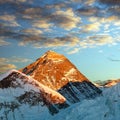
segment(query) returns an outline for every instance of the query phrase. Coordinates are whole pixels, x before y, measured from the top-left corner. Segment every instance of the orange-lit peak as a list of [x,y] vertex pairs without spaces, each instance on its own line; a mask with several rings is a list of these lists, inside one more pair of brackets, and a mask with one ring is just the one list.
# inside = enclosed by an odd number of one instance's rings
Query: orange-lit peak
[[51,50],[48,51],[41,57],[44,58],[55,60],[64,59],[65,58],[64,55],[60,54],[57,53]]

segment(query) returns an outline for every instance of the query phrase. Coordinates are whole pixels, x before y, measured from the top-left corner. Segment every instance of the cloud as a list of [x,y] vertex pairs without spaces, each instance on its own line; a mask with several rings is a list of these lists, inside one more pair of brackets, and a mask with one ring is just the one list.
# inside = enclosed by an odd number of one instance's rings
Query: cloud
[[0,38],[0,46],[4,46],[12,44],[9,42],[5,42],[7,41],[1,40],[4,38]]
[[29,35],[39,35],[43,33],[42,31],[37,29],[31,28],[27,29],[20,30],[22,31],[20,32],[27,35],[31,34]]
[[[55,7],[51,8],[49,4],[49,7],[48,5],[43,8],[42,7],[32,8],[28,8],[22,12],[24,18],[33,20],[33,18],[35,18],[37,19],[32,22],[32,23],[34,27],[44,28],[48,28],[52,26],[53,25],[57,26],[58,27],[65,28],[63,29],[69,30],[76,27],[77,25],[77,24],[81,23],[81,21],[80,17],[76,16],[74,12],[71,8],[66,8],[65,10],[61,10],[60,8],[63,7],[63,4],[57,5],[59,4],[55,4],[56,7],[55,8],[57,7],[57,9],[56,10],[52,9]],[[59,10],[58,8],[58,5],[59,6]],[[53,6],[52,4],[51,6]]]
[[16,57],[18,56],[14,56],[10,58],[0,58],[0,64],[11,63],[20,63],[31,62],[32,60],[31,59]]
[[62,10],[56,11],[56,12],[52,14],[51,21],[55,23],[57,25],[67,30],[70,30],[76,27],[77,27],[77,25],[81,23],[81,18],[75,15],[72,9],[68,9],[64,11]]
[[98,46],[107,45],[111,45],[115,43],[114,39],[109,35],[102,35],[98,34],[98,35],[89,36],[86,38],[80,41],[79,45],[83,48],[90,48]]
[[83,6],[85,7],[82,7],[78,9],[77,8],[77,12],[80,16],[81,14],[87,16],[92,16],[97,14],[99,9],[95,7]]
[[100,2],[108,4],[119,4],[120,2],[120,0],[99,0]]
[[0,15],[0,21],[1,19],[4,23],[4,26],[14,27],[21,26],[17,23],[15,15],[12,15],[6,14],[4,15]]
[[36,48],[50,47],[54,47],[69,46],[73,46],[77,44],[78,42],[79,44],[79,39],[77,37],[69,36],[69,35],[61,37],[55,37],[53,38],[44,36],[40,35],[42,36],[31,36],[25,37],[22,39],[24,40],[19,43],[20,46],[24,46],[29,44],[33,44],[31,45]]
[[20,11],[21,14],[23,19],[27,19],[35,21],[33,20],[45,20],[46,22],[47,18],[48,20],[50,16],[51,16],[53,8],[51,8],[46,6],[42,7],[41,6],[37,7],[28,7]]
[[[20,64],[18,63],[23,63],[32,62],[32,60],[31,59],[16,57],[18,56],[14,56],[10,58],[0,58],[0,66],[1,70],[0,68],[0,73],[3,73],[7,71],[8,70],[17,68],[18,67],[14,65],[15,63]],[[11,65],[11,63],[12,63],[12,64]]]
[[112,37],[108,35],[94,35],[96,36],[91,36],[87,38],[89,44],[92,45],[99,45],[112,44],[114,43],[114,41]]
[[16,19],[17,18],[13,15],[9,15],[7,14],[5,15],[0,15],[0,20],[7,21],[12,21]]
[[18,2],[22,3],[27,1],[29,0],[16,0],[18,1],[12,0],[2,0],[4,1],[0,1],[0,3],[2,3],[13,2],[20,3]]
[[88,24],[84,26],[83,26],[82,30],[85,32],[94,32],[92,31],[96,32],[100,30],[100,28],[101,24],[99,22],[95,22],[95,23]]
[[11,64],[0,64],[0,69],[1,67],[0,72],[1,73],[3,73],[11,69],[15,69],[17,67],[15,65]]
[[[107,2],[105,3],[101,2],[106,5],[103,6],[99,1],[93,0],[69,0],[63,1],[63,0],[44,2],[46,1],[38,0],[42,4],[38,4],[38,1],[29,0],[16,0],[18,1],[10,0],[3,0],[5,1],[0,1],[1,6],[4,6],[4,9],[0,9],[2,10],[0,17],[0,35],[5,37],[0,42],[4,45],[9,45],[9,42],[5,42],[9,39],[13,39],[18,41],[19,46],[31,45],[32,46],[36,48],[51,47],[72,46],[76,46],[77,43],[82,49],[91,46],[89,47],[100,45],[112,44],[118,40],[114,40],[116,39],[109,36],[111,35],[103,35],[110,33],[116,35],[120,36],[118,35],[120,34],[115,33],[113,29],[109,28],[114,25],[115,26],[119,27],[120,24],[119,19],[120,9],[119,5],[114,5],[111,7]],[[77,35],[73,36],[71,33],[75,31]],[[119,32],[119,29],[115,30]]]
[[97,17],[93,17],[89,18],[89,21],[94,22],[99,21],[99,23],[110,23],[115,22],[119,20],[119,17],[114,15],[111,15],[113,16],[99,18]]
[[74,48],[74,49],[68,52],[67,54],[74,54],[78,52],[79,52],[80,48]]
[[42,28],[46,28],[47,29],[51,27],[52,27],[52,23],[48,23],[47,20],[35,20],[32,24],[33,27]]

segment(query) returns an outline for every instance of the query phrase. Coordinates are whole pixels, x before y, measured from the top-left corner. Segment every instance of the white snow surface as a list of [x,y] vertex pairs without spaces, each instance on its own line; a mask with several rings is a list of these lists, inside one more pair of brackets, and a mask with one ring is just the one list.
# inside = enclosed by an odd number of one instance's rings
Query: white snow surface
[[[93,99],[85,100],[84,100],[81,102],[74,104],[67,108],[62,110],[58,113],[52,116],[49,112],[46,106],[43,107],[39,105],[31,106],[31,107],[26,104],[24,104],[18,109],[13,110],[15,111],[11,111],[6,115],[8,116],[3,116],[3,119],[0,119],[1,120],[120,120],[120,83],[116,84],[116,85],[109,88],[101,88],[103,91],[103,95],[102,95],[99,97]],[[14,100],[14,96],[19,96],[19,95],[24,93],[24,90],[21,88],[15,88],[17,89],[12,88],[8,88],[6,89],[0,89],[0,103],[3,102],[15,101]],[[31,87],[37,91],[38,89],[33,87],[33,86],[34,85],[27,84],[25,87],[26,91],[28,91],[32,88]],[[40,84],[40,87],[41,89],[46,91],[47,92],[51,92],[51,90],[47,88]],[[1,109],[0,107],[0,116],[1,118],[4,112],[5,114],[5,109]],[[29,79],[32,81],[33,81],[33,79]],[[53,92],[53,94],[55,93],[56,95],[56,92]],[[3,79],[5,76],[4,74],[4,76]]]
[[120,83],[118,83],[118,84],[110,88],[103,88],[103,95],[94,99],[89,100],[85,100],[83,101],[70,106],[69,108],[65,109],[54,116],[50,117],[49,120],[120,120]]
[[73,74],[76,73],[76,69],[75,68],[71,68],[67,73],[66,72],[64,76],[68,76]]
[[9,71],[5,73],[0,75],[0,81],[6,77],[10,74],[15,71],[16,72],[20,72],[14,69],[11,70],[9,70]]
[[[35,80],[29,76],[25,75],[25,74],[20,72],[16,70],[10,70],[10,71],[2,75],[2,78],[0,75],[0,80],[1,80],[6,77],[13,72],[16,72],[22,74],[20,75],[27,77],[25,78],[29,78],[27,79],[29,80],[23,79],[22,80],[17,78],[16,81],[18,83],[20,83],[20,85],[24,86],[24,91],[29,91],[31,88],[31,90],[35,90],[35,91],[39,92],[39,90],[44,93],[46,93],[46,96],[43,97],[47,97],[45,98],[49,100],[48,101],[52,103],[52,99],[50,99],[54,97],[56,100],[55,102],[56,104],[60,102],[61,101],[66,101],[66,100],[62,95],[55,91],[51,89],[46,86],[45,86],[39,82]],[[22,88],[21,91],[19,90],[18,92],[17,89],[14,89],[17,91],[15,92],[19,94],[19,91],[22,92],[23,90]],[[13,90],[11,89],[13,88],[8,88],[7,92],[8,90],[9,92],[9,89]],[[14,93],[15,91],[14,90],[10,93]],[[27,84],[24,84],[24,82],[27,82]],[[0,94],[3,93],[5,92],[0,92]],[[2,89],[3,91],[5,90],[3,89]]]

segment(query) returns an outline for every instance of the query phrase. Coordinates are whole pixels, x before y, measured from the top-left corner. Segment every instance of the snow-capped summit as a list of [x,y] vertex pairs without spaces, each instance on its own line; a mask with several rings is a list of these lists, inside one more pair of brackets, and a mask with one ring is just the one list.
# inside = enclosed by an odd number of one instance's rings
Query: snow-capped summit
[[99,89],[88,80],[73,64],[63,55],[57,53],[53,51],[48,51],[42,56],[36,60],[36,61],[22,69],[20,71],[26,74],[31,76],[38,81],[48,87],[59,92],[71,103],[75,103],[80,101],[83,99],[87,98],[92,98],[98,96],[101,92],[101,90]]

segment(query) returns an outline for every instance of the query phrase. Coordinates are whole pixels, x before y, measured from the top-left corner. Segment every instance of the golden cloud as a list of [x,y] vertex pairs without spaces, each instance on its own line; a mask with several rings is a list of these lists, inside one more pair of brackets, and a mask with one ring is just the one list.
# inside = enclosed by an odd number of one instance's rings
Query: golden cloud
[[29,29],[25,29],[21,30],[22,33],[27,34],[34,35],[38,35],[42,34],[42,31],[37,29],[31,28]]
[[11,69],[15,69],[17,67],[15,65],[11,64],[3,64],[1,65],[0,63],[0,69],[1,67],[0,72],[1,73],[3,73]]
[[77,25],[81,23],[81,18],[75,15],[72,9],[68,9],[65,11],[59,10],[57,11],[52,15],[53,17],[51,20],[57,24],[55,25],[57,25],[67,30],[69,30],[73,28],[77,27]]
[[78,42],[79,44],[79,39],[76,37],[71,36],[67,35],[69,36],[58,37],[52,38],[44,36],[40,35],[42,36],[31,36],[23,37],[23,40],[20,42],[19,43],[20,46],[24,46],[29,44],[33,44],[31,45],[36,48],[49,47],[53,47],[68,46],[75,46]]
[[0,20],[8,21],[12,21],[16,19],[17,18],[13,15],[5,14],[7,15],[2,15],[0,16]]
[[88,37],[88,41],[87,42],[91,45],[99,45],[112,44],[115,42],[111,36],[109,35],[95,35],[97,36],[92,36]]
[[100,30],[100,28],[101,24],[99,22],[95,22],[95,23],[88,24],[84,26],[83,25],[83,29],[82,27],[83,31],[88,32],[92,32],[90,31],[94,32],[92,31],[96,32]]
[[116,16],[112,15],[114,16],[105,17],[99,18],[101,17],[90,17],[89,20],[91,22],[95,22],[99,21],[99,23],[108,23],[115,22],[119,20],[119,18],[120,17]]
[[47,29],[51,27],[52,25],[52,23],[50,23],[46,20],[38,20],[34,21],[32,25],[33,27],[42,28],[46,28]]
[[1,20],[5,22],[4,25],[4,26],[8,26],[12,27],[21,26],[17,23],[16,18],[14,15],[4,14],[6,15],[2,15],[0,16],[0,20]]
[[14,56],[10,58],[0,58],[0,64],[4,64],[13,63],[20,63],[31,62],[32,60],[31,59],[16,57],[18,56]]

